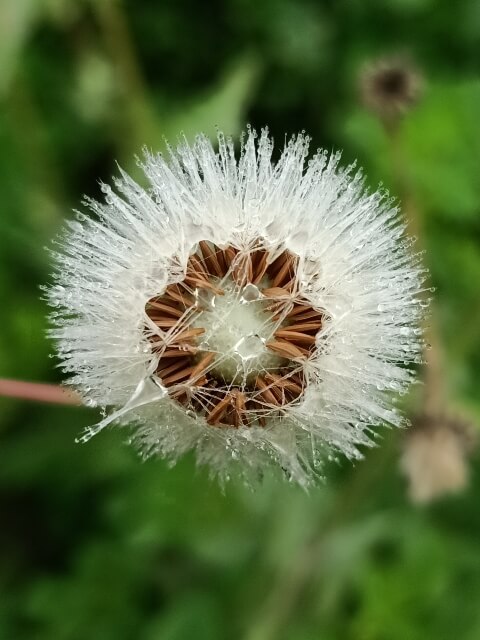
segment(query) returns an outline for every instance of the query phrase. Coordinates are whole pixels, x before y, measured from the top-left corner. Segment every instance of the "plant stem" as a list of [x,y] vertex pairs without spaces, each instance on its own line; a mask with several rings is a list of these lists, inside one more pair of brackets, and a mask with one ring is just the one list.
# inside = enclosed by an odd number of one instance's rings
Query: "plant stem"
[[0,396],[38,402],[67,405],[82,405],[81,400],[79,396],[73,392],[57,385],[6,379],[0,379]]
[[[390,144],[392,173],[396,189],[401,201],[404,214],[411,233],[416,237],[419,250],[423,251],[425,247],[425,237],[422,219],[407,170],[408,165],[402,133],[401,122],[385,125],[385,131]],[[424,387],[423,412],[431,415],[435,415],[442,411],[446,403],[446,384],[443,352],[438,325],[436,321],[434,304],[424,330],[424,334],[426,342],[424,376]]]

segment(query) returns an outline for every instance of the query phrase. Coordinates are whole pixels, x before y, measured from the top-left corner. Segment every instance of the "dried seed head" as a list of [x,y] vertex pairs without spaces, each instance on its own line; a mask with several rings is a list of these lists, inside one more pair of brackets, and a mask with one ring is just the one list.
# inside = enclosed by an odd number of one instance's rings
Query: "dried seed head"
[[283,414],[290,405],[299,402],[305,390],[304,361],[316,352],[316,338],[326,321],[325,310],[315,309],[298,291],[296,280],[298,257],[286,249],[276,259],[258,238],[255,249],[229,246],[223,249],[208,241],[202,241],[188,260],[185,278],[175,285],[176,296],[172,297],[169,289],[148,301],[146,307],[147,316],[161,332],[159,337],[147,326],[146,330],[158,359],[156,374],[168,389],[170,396],[183,406],[203,417],[209,425],[234,427],[258,425],[264,426],[267,418]]
[[418,102],[423,91],[424,82],[420,73],[407,58],[398,57],[382,58],[365,66],[360,75],[360,93],[363,104],[371,111],[386,123],[394,123]]
[[409,482],[409,496],[413,503],[427,503],[446,495],[460,492],[467,486],[469,473],[468,455],[472,450],[476,441],[474,428],[470,422],[458,417],[443,415],[423,415],[417,417],[413,422],[413,426],[405,438],[404,449],[400,464],[402,470]]
[[194,448],[198,458],[224,480],[236,472],[246,479],[258,478],[272,463],[305,487],[320,475],[325,450],[338,450],[351,458],[360,458],[359,445],[368,445],[371,424],[403,424],[403,418],[391,404],[391,391],[405,392],[414,374],[404,365],[421,360],[422,342],[419,328],[424,302],[420,300],[423,272],[386,193],[366,193],[361,174],[339,167],[339,156],[320,151],[307,162],[309,140],[301,134],[287,143],[277,163],[272,160],[273,144],[267,133],[247,132],[238,155],[233,141],[219,134],[217,152],[204,136],[198,136],[192,146],[185,141],[167,157],[147,154],[142,167],[150,186],[144,190],[122,171],[114,189],[104,185],[105,203],[86,201],[94,216],[81,215],[68,225],[57,260],[56,281],[48,290],[49,301],[55,307],[53,336],[70,381],[88,402],[103,409],[105,417],[82,436],[84,441],[110,424],[136,424],[133,439],[145,456],[158,455],[174,460]]

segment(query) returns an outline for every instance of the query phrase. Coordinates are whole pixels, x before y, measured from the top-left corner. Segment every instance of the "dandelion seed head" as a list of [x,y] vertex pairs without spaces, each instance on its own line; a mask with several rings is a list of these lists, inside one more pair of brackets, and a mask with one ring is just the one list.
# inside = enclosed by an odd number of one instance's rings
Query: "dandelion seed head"
[[309,139],[300,134],[287,142],[277,163],[272,160],[273,143],[267,132],[247,131],[237,152],[234,141],[219,134],[217,151],[206,137],[199,135],[191,146],[186,140],[165,157],[147,152],[139,163],[150,185],[144,190],[122,170],[113,187],[103,186],[105,201],[85,200],[91,215],[81,214],[67,225],[57,253],[55,280],[46,293],[54,309],[52,334],[69,381],[87,401],[104,409],[103,419],[80,438],[85,441],[110,424],[133,424],[133,440],[144,456],[157,455],[174,461],[190,449],[224,481],[237,474],[247,481],[261,477],[268,469],[278,467],[291,480],[307,487],[322,473],[322,460],[336,450],[353,459],[361,458],[360,447],[371,444],[370,429],[379,424],[404,424],[392,401],[392,394],[405,393],[414,376],[409,365],[421,360],[422,341],[418,327],[424,312],[420,295],[424,276],[398,213],[385,191],[367,192],[361,172],[339,166],[340,156],[319,151],[308,160]]
[[379,59],[365,66],[360,75],[360,93],[363,104],[385,122],[389,124],[394,123],[413,107],[421,98],[424,87],[423,77],[408,58],[401,56],[394,56]]

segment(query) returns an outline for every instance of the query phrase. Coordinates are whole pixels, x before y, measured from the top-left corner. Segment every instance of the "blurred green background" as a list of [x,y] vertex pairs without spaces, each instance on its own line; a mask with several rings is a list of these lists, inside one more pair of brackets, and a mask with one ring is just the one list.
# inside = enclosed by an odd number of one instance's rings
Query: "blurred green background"
[[[201,129],[214,137],[216,126],[237,136],[247,125],[268,126],[279,145],[286,135],[305,129],[313,138],[313,146],[343,150],[345,163],[357,158],[374,186],[381,181],[399,196],[389,139],[380,121],[359,103],[358,75],[367,62],[399,53],[411,57],[426,79],[423,99],[404,119],[401,130],[403,173],[422,223],[428,263],[436,290],[435,320],[445,354],[443,371],[450,404],[478,417],[480,373],[480,3],[476,0],[214,0],[204,3],[192,0],[0,0],[0,377],[55,382],[62,380],[46,336],[46,311],[38,287],[49,280],[49,257],[45,249],[83,195],[99,196],[98,178],[109,181],[118,162],[135,174],[134,156],[145,144],[157,150],[183,130],[189,136]],[[98,419],[93,410],[35,404],[0,397],[0,640],[431,640],[480,639],[480,484],[478,455],[469,459],[470,482],[463,492],[420,506],[411,503],[398,463],[406,444],[405,433],[383,430],[381,445],[354,467],[344,460],[330,462],[326,470],[327,482],[308,494],[278,479],[270,479],[254,492],[230,483],[223,492],[189,456],[172,469],[160,459],[142,463],[125,442],[125,432],[109,430],[83,446],[73,442],[81,430]],[[405,404],[411,414],[421,410],[416,392]]]

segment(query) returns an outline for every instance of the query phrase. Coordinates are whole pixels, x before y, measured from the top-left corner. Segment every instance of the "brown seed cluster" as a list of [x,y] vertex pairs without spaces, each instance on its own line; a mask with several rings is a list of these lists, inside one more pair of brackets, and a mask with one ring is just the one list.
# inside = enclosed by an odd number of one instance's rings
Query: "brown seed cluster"
[[[145,312],[161,331],[161,335],[150,336],[153,349],[159,356],[157,374],[168,389],[169,395],[186,408],[204,416],[209,425],[238,427],[256,424],[266,426],[266,416],[281,412],[303,395],[306,384],[303,368],[305,362],[316,350],[316,336],[322,327],[324,314],[296,293],[298,257],[286,249],[275,259],[267,249],[259,247],[244,252],[231,246],[222,249],[207,241],[201,241],[195,253],[190,256],[184,278],[181,282],[169,285],[162,294],[149,300]],[[260,292],[260,303],[273,328],[271,338],[264,346],[279,358],[280,367],[259,372],[250,383],[236,384],[222,378],[215,370],[215,361],[219,354],[201,348],[201,337],[206,331],[201,325],[201,316],[210,312],[202,302],[203,296],[223,296],[226,283],[233,283],[239,290],[254,284]]]

